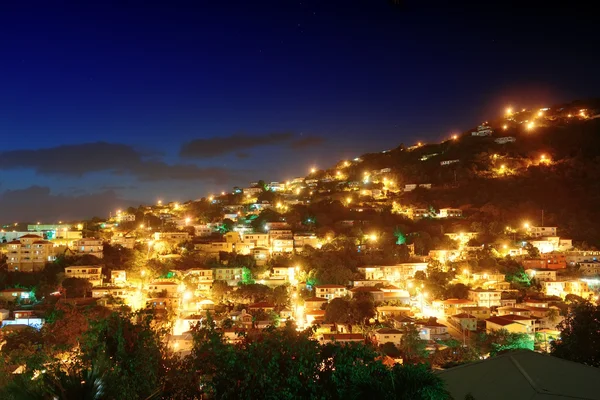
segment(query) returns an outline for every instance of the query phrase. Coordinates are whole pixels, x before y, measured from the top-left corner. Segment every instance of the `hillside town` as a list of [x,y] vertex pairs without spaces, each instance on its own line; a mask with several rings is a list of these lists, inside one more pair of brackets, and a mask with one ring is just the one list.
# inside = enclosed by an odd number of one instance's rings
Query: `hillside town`
[[[524,343],[522,347],[541,352],[550,352],[550,344],[561,336],[559,326],[573,304],[584,300],[598,305],[600,290],[600,252],[587,244],[574,242],[563,226],[544,223],[552,216],[515,214],[496,218],[481,218],[482,211],[463,204],[445,204],[442,208],[407,201],[409,193],[435,191],[435,183],[406,181],[399,170],[391,168],[365,169],[362,157],[341,161],[332,170],[309,167],[308,175],[281,182],[258,181],[194,201],[178,202],[160,199],[154,204],[115,210],[107,216],[73,222],[14,223],[3,227],[0,238],[4,269],[0,316],[3,329],[43,328],[50,308],[63,304],[76,307],[95,305],[111,310],[150,311],[168,332],[165,339],[174,353],[184,356],[191,352],[194,342],[190,331],[210,320],[230,344],[267,329],[292,326],[299,331],[309,330],[313,339],[321,343],[364,343],[383,352],[391,364],[427,360],[439,368],[468,359],[465,349],[480,347],[482,338],[497,344],[500,332]],[[560,118],[584,120],[598,116],[594,112],[545,109],[536,112],[507,110],[495,127],[484,123],[473,131],[448,139],[448,143],[492,137],[494,147],[518,143],[514,137],[501,136],[505,130],[522,128],[525,132]],[[502,179],[523,169],[551,167],[552,157],[541,153],[538,159],[516,160],[498,150],[489,159],[489,179]],[[405,153],[420,152],[424,143],[399,150]],[[416,155],[421,162],[439,158],[438,154]],[[439,160],[441,168],[462,160]]]

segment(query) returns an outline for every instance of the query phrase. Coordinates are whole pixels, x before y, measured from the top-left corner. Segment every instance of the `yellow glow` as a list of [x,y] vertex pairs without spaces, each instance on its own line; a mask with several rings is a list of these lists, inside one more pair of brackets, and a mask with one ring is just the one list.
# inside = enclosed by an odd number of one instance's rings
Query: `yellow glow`
[[183,297],[185,301],[186,300],[190,300],[193,296],[193,293],[190,291],[186,291],[188,292],[185,292]]
[[527,129],[530,130],[534,128],[535,126],[534,122],[529,122],[527,125]]
[[369,234],[369,239],[372,241],[376,241],[377,239],[377,235],[375,234],[371,234],[370,236]]
[[468,269],[464,269],[463,272],[464,275],[468,275],[469,274],[469,270]]
[[352,201],[352,198],[351,197],[347,197],[346,200],[346,201],[349,205]]
[[507,116],[508,115],[512,115],[513,111],[511,107],[507,107],[505,112]]
[[529,229],[530,228],[530,224],[527,222],[526,221],[523,225],[525,229]]
[[505,243],[503,246],[503,249],[507,249],[508,247]]
[[209,197],[209,201],[211,201],[212,202],[214,198],[214,196],[210,195]]
[[316,168],[312,167],[314,168],[311,168],[310,172],[314,174],[316,172]]
[[186,225],[190,223],[191,219],[190,217],[186,217],[185,220]]
[[417,145],[418,146],[422,146],[422,142],[418,142]]
[[504,170],[506,167],[503,163],[500,167],[500,169]]
[[296,195],[300,194],[300,188],[297,188],[299,189],[295,189],[297,190],[295,191]]
[[459,139],[458,138],[458,135],[454,134],[453,136],[452,134],[452,139],[455,140]]
[[344,164],[345,167],[347,167],[351,164],[350,163],[349,161],[345,161]]
[[507,130],[508,126],[506,124],[504,125],[503,126],[503,130]]
[[412,282],[408,282],[407,286],[409,287],[407,288],[412,288],[413,287],[413,283]]
[[544,113],[543,110],[540,110],[537,115],[540,117],[543,116]]
[[493,157],[494,159],[498,158],[498,154],[494,154]]
[[162,206],[162,200],[158,200],[157,204],[160,206],[161,204]]
[[336,176],[340,176],[341,174],[341,172],[340,171],[336,171]]
[[146,270],[141,270],[141,275],[142,277],[146,275]]
[[141,229],[145,228],[144,227],[144,224],[140,224],[139,227]]

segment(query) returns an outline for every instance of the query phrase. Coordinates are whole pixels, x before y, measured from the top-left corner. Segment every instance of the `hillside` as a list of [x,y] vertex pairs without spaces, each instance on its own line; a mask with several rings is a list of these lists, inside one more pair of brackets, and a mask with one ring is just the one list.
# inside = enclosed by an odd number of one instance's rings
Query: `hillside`
[[[440,143],[423,143],[408,147],[404,145],[379,153],[365,154],[352,161],[342,160],[334,168],[316,172],[307,178],[334,176],[343,174],[350,186],[354,180],[363,182],[376,171],[389,168],[384,175],[400,189],[409,184],[432,184],[431,190],[419,189],[408,192],[399,191],[394,198],[404,206],[441,208],[454,207],[463,209],[467,222],[481,222],[494,221],[513,225],[525,220],[537,225],[559,226],[562,235],[600,247],[600,228],[596,225],[600,218],[600,119],[598,117],[600,99],[553,106],[542,110],[529,110],[507,113],[485,125],[493,130],[492,136],[473,136],[471,132],[478,131],[476,127]],[[375,178],[370,181],[370,188],[384,188],[386,183]],[[516,141],[500,144],[495,141],[502,137],[513,137]],[[445,161],[451,161],[450,165],[440,165]]]

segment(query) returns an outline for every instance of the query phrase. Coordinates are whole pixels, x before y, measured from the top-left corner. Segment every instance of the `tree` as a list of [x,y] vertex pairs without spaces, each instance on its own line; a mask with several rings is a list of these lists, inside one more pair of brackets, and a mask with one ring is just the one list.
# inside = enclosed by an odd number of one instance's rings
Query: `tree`
[[426,354],[426,342],[420,338],[417,329],[413,326],[408,326],[405,331],[404,335],[402,336],[400,348],[403,354],[406,363],[412,363],[419,362],[425,358]]
[[351,322],[351,307],[350,302],[344,299],[339,298],[335,298],[329,302],[325,311],[325,321],[329,323],[336,323],[345,324]]
[[88,292],[90,292],[92,288],[92,284],[85,279],[79,278],[67,278],[63,281],[62,285],[66,293],[66,298],[77,298],[86,297]]
[[468,297],[469,291],[469,287],[461,283],[456,283],[458,284],[449,285],[446,290],[446,297],[448,298],[467,299]]
[[597,339],[597,335],[591,333],[600,331],[600,307],[587,302],[579,302],[574,304],[564,320],[558,325],[561,332],[560,339],[553,342],[551,342],[552,354],[558,357],[596,367],[600,367],[600,343]]
[[540,256],[540,252],[538,248],[534,246],[530,243],[527,243],[526,247],[525,245],[525,249],[527,252],[529,257],[532,258],[539,258]]
[[228,292],[229,288],[229,287],[226,281],[215,280],[212,285],[211,290],[211,296],[213,300],[217,303],[222,301],[224,295]]

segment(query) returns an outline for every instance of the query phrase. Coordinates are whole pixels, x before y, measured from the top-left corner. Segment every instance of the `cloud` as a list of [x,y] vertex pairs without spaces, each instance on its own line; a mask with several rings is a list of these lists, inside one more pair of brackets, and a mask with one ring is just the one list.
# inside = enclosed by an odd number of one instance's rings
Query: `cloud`
[[252,136],[241,134],[224,137],[216,137],[205,139],[198,139],[185,143],[180,150],[180,156],[188,158],[212,158],[218,156],[258,147],[285,143],[292,139],[294,134],[287,132],[281,133],[272,133],[261,135]]
[[295,149],[301,149],[309,147],[318,146],[325,142],[325,139],[321,137],[313,136],[306,136],[294,141],[290,144],[290,148]]
[[0,220],[4,223],[42,221],[73,220],[95,216],[105,217],[110,210],[135,206],[140,202],[120,199],[114,191],[105,191],[93,194],[71,195],[52,195],[49,187],[32,186],[26,189],[8,190],[0,194]]
[[162,161],[146,160],[144,156],[129,145],[100,142],[92,143],[68,145],[35,150],[19,150],[0,152],[0,169],[5,170],[23,168],[31,168],[37,173],[43,175],[55,175],[80,177],[88,173],[105,171],[120,175],[132,175],[143,181],[174,180],[183,180],[188,181],[197,180],[212,181],[220,183],[236,178],[236,172],[227,169],[216,167],[203,168],[193,164],[168,164]]

